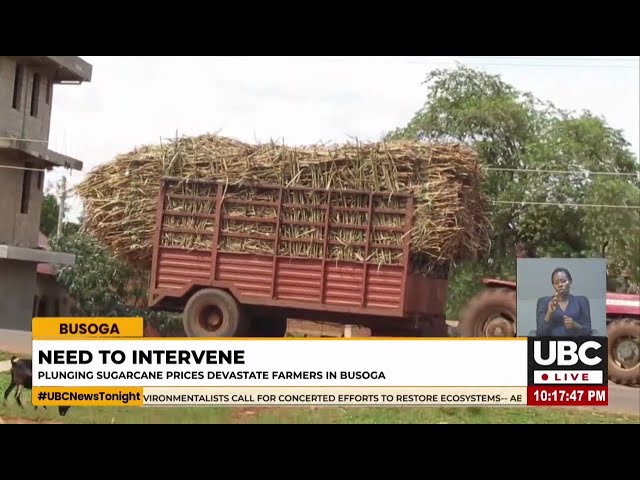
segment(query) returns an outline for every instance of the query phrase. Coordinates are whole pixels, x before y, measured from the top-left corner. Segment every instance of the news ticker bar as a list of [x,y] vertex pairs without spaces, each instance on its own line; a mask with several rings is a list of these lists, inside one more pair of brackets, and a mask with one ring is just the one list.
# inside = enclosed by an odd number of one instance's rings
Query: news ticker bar
[[608,387],[594,386],[572,386],[566,387],[546,386],[542,387],[427,387],[387,388],[365,387],[358,388],[320,387],[199,387],[195,388],[181,387],[34,387],[32,393],[33,406],[111,406],[115,407],[170,406],[606,406],[608,401]]

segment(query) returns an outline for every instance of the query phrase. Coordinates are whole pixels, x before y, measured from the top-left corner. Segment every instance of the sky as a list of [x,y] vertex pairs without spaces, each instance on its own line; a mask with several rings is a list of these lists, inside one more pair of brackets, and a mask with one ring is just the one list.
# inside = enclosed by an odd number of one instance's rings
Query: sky
[[[65,174],[69,187],[77,184],[91,169],[141,145],[158,143],[163,138],[216,132],[251,143],[278,139],[292,145],[345,141],[355,137],[363,141],[377,141],[387,132],[407,123],[425,102],[427,89],[423,82],[429,70],[454,66],[456,62],[496,74],[515,87],[569,110],[587,110],[606,119],[611,126],[622,130],[636,155],[640,154],[639,57],[527,57],[523,56],[445,57],[231,57],[216,56],[199,57],[81,56],[94,67],[91,82],[80,85],[57,85],[54,89],[49,148],[83,161],[83,172],[56,169],[47,174],[46,183],[52,187]],[[76,220],[81,208],[79,199],[72,197],[68,201],[68,221]]]

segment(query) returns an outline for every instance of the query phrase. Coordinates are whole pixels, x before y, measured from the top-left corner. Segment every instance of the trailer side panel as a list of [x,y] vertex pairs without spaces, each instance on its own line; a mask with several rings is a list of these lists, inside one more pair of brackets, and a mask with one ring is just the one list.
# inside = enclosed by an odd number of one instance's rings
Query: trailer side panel
[[[244,187],[229,187],[216,182],[163,179],[161,186],[154,242],[153,265],[149,304],[159,306],[166,300],[176,301],[186,297],[195,289],[203,287],[223,288],[231,292],[239,302],[251,305],[398,317],[439,312],[442,289],[440,283],[409,273],[410,231],[413,225],[413,199],[410,195],[341,190],[314,189],[299,187],[257,186],[250,196],[241,197]],[[338,251],[347,242],[356,260],[341,260]],[[273,213],[265,215],[250,213],[259,209]],[[186,190],[185,185],[199,184],[197,190]],[[357,232],[345,240],[344,231]],[[314,201],[301,201],[302,196],[314,197]],[[231,248],[229,242],[236,242],[240,247]],[[379,262],[380,254],[390,260]]]

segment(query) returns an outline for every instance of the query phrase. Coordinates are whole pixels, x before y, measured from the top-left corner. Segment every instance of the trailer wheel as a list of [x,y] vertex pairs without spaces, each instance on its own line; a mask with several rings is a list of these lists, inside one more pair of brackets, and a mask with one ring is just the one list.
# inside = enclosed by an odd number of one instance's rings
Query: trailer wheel
[[607,327],[608,339],[608,378],[616,384],[632,386],[640,386],[640,320],[635,320],[630,318],[614,319]]
[[469,301],[459,318],[458,329],[459,335],[463,337],[513,337],[516,333],[515,323],[516,319],[516,295],[514,291],[503,288],[488,289],[478,294]]
[[183,323],[185,331],[189,337],[236,337],[245,335],[248,330],[248,320],[234,298],[226,292],[218,289],[203,289],[194,294],[186,304],[183,314]]

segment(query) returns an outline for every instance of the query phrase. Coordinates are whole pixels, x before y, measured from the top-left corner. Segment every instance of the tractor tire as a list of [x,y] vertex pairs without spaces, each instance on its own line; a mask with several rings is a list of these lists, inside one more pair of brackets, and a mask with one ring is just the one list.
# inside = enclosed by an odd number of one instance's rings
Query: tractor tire
[[238,337],[247,335],[250,324],[247,317],[232,295],[222,290],[216,289],[203,289],[195,293],[186,304],[183,314],[183,326],[188,337]]
[[[640,320],[630,318],[614,319],[607,327],[608,343],[608,376],[609,380],[619,385],[634,386],[640,386]],[[631,341],[629,351],[620,353],[626,354],[631,364],[623,367],[620,363],[618,348],[623,341],[627,342]]]
[[[486,289],[478,294],[469,301],[459,317],[458,334],[462,337],[507,337],[516,336],[516,292],[504,288]],[[498,317],[489,324],[488,319]]]

